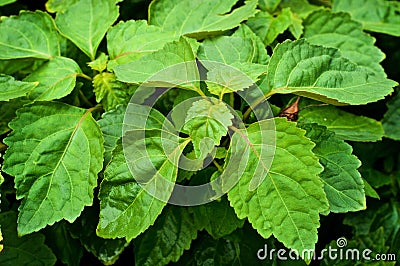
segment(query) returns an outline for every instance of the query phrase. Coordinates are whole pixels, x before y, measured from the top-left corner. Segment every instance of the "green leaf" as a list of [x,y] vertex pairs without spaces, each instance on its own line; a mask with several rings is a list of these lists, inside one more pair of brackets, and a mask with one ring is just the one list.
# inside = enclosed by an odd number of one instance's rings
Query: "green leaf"
[[257,14],[254,18],[250,18],[246,23],[261,39],[265,45],[271,44],[278,36],[280,34],[287,30],[292,23],[292,14],[289,8],[284,8],[280,14],[275,17],[267,12],[261,12]]
[[[212,93],[221,97],[225,93],[241,90],[250,86],[257,81],[259,76],[267,71],[265,65],[269,59],[267,52],[260,38],[253,33],[246,25],[241,25],[237,31],[231,36],[223,36],[204,40],[199,48],[198,57],[208,70],[207,79],[208,90]],[[222,64],[214,63],[221,62]]]
[[102,53],[101,52],[97,59],[93,61],[88,63],[89,67],[93,70],[100,72],[103,72],[107,67],[108,60],[108,56],[106,54]]
[[268,93],[271,95],[275,93],[285,94],[292,93],[333,104],[351,104],[355,105],[364,104],[382,99],[391,92],[396,84],[396,82],[377,75],[366,70],[366,69],[356,65],[341,55],[338,49],[312,45],[303,40],[297,41],[286,41],[282,44],[278,44],[274,51],[268,66],[268,73],[269,85],[272,90]]
[[99,209],[97,203],[95,206],[85,209],[81,216],[71,225],[70,230],[73,237],[78,239],[88,252],[92,253],[101,262],[105,265],[111,265],[115,263],[126,248],[130,244],[124,239],[105,239],[97,236],[96,231],[96,227],[99,217]]
[[122,130],[123,126],[124,114],[126,110],[126,106],[120,105],[113,110],[106,112],[102,115],[102,119],[98,121],[105,140],[104,144],[105,152],[104,154],[105,158],[105,163],[110,162],[112,150],[116,147],[117,142],[122,136]]
[[249,63],[235,63],[231,66],[212,62],[205,63],[209,71],[207,73],[207,80],[206,82],[208,91],[212,94],[217,95],[221,100],[223,95],[227,93],[236,92],[247,88],[253,85],[257,80],[258,82],[260,76],[266,72],[266,68],[264,65]]
[[371,118],[355,115],[341,110],[333,106],[322,106],[318,107],[312,107],[302,110],[299,114],[299,121],[315,123],[325,126],[328,129],[335,132],[336,136],[344,140],[359,141],[365,142],[366,141],[378,141],[382,139],[384,133],[381,123]]
[[300,37],[303,33],[303,20],[312,12],[323,8],[322,6],[318,6],[310,4],[309,1],[305,0],[283,0],[281,4],[281,8],[290,8],[291,12],[291,20],[292,24],[289,26],[289,30],[296,39],[299,39]]
[[17,234],[17,216],[15,212],[11,211],[7,212],[3,212],[0,216],[0,221],[2,232],[4,238],[3,242],[4,248],[0,255],[0,265],[54,265],[57,259],[49,247],[44,244],[45,236],[39,233],[34,233],[20,238]]
[[374,46],[375,39],[362,31],[362,25],[350,19],[350,15],[345,13],[332,13],[326,10],[323,10],[312,13],[304,22],[304,37],[312,44],[320,45],[339,49],[343,56],[349,59],[353,62],[361,66],[368,68],[372,71],[380,73],[384,76],[386,76],[382,67],[379,63],[385,58],[385,56],[378,47]]
[[193,217],[186,208],[172,206],[166,208],[153,226],[146,231],[135,246],[135,259],[136,265],[153,266],[161,265],[166,265],[171,262],[176,262],[182,255],[184,251],[189,249],[192,241],[197,238],[197,229],[194,225],[194,221]]
[[175,36],[174,32],[164,31],[159,27],[151,25],[147,25],[147,21],[141,20],[135,21],[131,20],[126,22],[120,22],[109,30],[107,34],[107,47],[109,55],[111,59],[110,63],[113,67],[120,64],[128,63],[132,61],[140,59],[142,56],[162,49],[166,43],[179,40],[179,36]]
[[79,66],[74,60],[64,57],[57,57],[50,60],[44,64],[38,69],[23,80],[29,82],[35,82],[39,84],[36,88],[31,91],[28,98],[40,101],[47,101],[64,97],[71,93],[75,86],[76,82],[76,78],[78,74],[82,73],[82,72]]
[[234,117],[224,103],[210,97],[209,100],[202,99],[193,103],[187,113],[183,130],[187,132],[191,138],[193,143],[195,153],[198,158],[204,158],[215,149],[213,148],[219,145],[222,137],[226,135],[228,131],[228,127],[232,125],[232,120]]
[[245,1],[243,6],[233,9],[238,0],[174,0],[160,0],[152,2],[149,8],[149,24],[159,26],[165,30],[174,31],[176,35],[186,35],[200,39],[205,37],[219,34],[224,31],[237,27],[243,21],[256,14],[256,10],[257,0],[249,0]]
[[62,13],[57,13],[55,21],[58,28],[62,35],[63,35],[70,40],[84,52],[91,60],[95,59],[97,49],[104,36],[109,28],[117,19],[119,15],[119,9],[116,4],[116,0],[81,0],[70,6]]
[[385,136],[395,140],[400,140],[400,129],[399,131],[400,125],[400,94],[397,94],[388,104],[388,111],[386,112],[382,122],[384,131],[385,131]]
[[200,230],[205,229],[213,238],[217,239],[225,236],[230,234],[238,228],[243,226],[245,220],[239,220],[236,215],[233,209],[229,205],[229,203],[226,197],[224,197],[219,200],[216,200],[209,203],[192,208],[194,215],[196,224],[197,223]]
[[16,80],[11,76],[4,75],[0,74],[0,101],[8,101],[11,99],[13,99],[24,96],[28,93],[38,85],[38,82],[25,82]]
[[45,5],[47,11],[51,13],[61,12],[65,12],[69,7],[79,1],[80,0],[48,0]]
[[115,75],[112,73],[104,72],[97,75],[93,78],[93,84],[94,88],[93,90],[96,96],[96,101],[103,104],[104,109],[107,111],[114,109],[118,105],[123,104],[121,105],[126,105],[131,97],[131,92],[128,85],[124,83],[117,81]]
[[[275,118],[276,148],[271,167],[267,166],[270,160],[270,147],[274,144],[271,136],[274,132],[272,121],[266,120],[251,125],[247,128],[247,132],[235,133],[232,138],[231,149],[231,160],[235,154],[249,154],[246,166],[238,182],[228,193],[228,198],[239,219],[247,218],[260,235],[268,239],[272,234],[288,248],[295,249],[301,254],[304,249],[314,249],[317,238],[317,229],[319,225],[319,213],[324,212],[328,209],[328,203],[323,188],[323,184],[318,175],[323,169],[317,158],[312,152],[315,144],[304,136],[305,132],[301,129],[296,128],[296,124],[281,118]],[[262,179],[258,186],[254,188],[252,178]],[[241,175],[233,171],[233,175]],[[308,260],[312,257],[304,257]]]
[[32,58],[43,59],[49,59],[55,56],[60,56],[60,51],[59,36],[56,30],[53,20],[50,15],[41,11],[32,12],[28,11],[21,11],[19,16],[2,17],[0,23],[0,50],[2,51],[0,54],[0,59]]
[[[123,82],[134,83],[142,83],[160,71],[165,70],[161,75],[155,75],[155,79],[159,78],[163,81],[167,82],[180,81],[187,81],[198,80],[198,75],[197,66],[195,60],[195,56],[189,43],[186,38],[180,38],[179,41],[168,43],[160,50],[142,57],[138,60],[126,64],[115,66],[113,69],[117,77],[117,79]],[[181,64],[174,68],[167,68],[177,64]]]
[[0,6],[2,6],[16,2],[18,0],[0,0]]
[[340,213],[352,211],[357,211],[366,209],[366,201],[364,189],[364,184],[360,174],[357,170],[361,165],[361,163],[356,156],[352,155],[352,147],[340,139],[336,137],[334,132],[329,131],[325,127],[314,124],[300,124],[299,126],[307,131],[305,136],[311,139],[316,145],[312,152],[318,157],[320,162],[324,169],[320,176],[324,184],[324,188],[330,207],[330,211],[336,213]]
[[78,266],[83,254],[83,250],[80,244],[79,240],[73,239],[68,229],[68,224],[65,222],[60,222],[48,228],[46,235],[46,242],[51,248],[61,262],[67,265],[73,265]]
[[8,126],[9,122],[16,117],[16,113],[17,109],[21,108],[23,105],[32,102],[24,98],[18,98],[16,99],[11,100],[8,102],[0,102],[0,133],[1,135],[8,132],[10,130]]
[[[70,106],[62,103],[44,102],[26,106],[18,110],[16,119],[12,121],[9,125],[13,132],[3,142],[9,146],[4,157],[3,171],[15,177],[15,186],[17,190],[17,199],[23,199],[19,208],[18,229],[19,235],[25,235],[38,230],[62,219],[72,222],[78,217],[85,206],[92,204],[94,188],[97,184],[97,174],[102,168],[103,146],[103,138],[99,127],[96,122],[91,116],[90,111]],[[75,160],[79,160],[78,165]]]
[[230,65],[237,63],[258,63],[263,64],[268,62],[269,57],[264,46],[259,37],[254,34],[246,25],[241,25],[237,31],[231,36],[223,36],[207,39],[202,42],[199,48],[198,57],[201,60],[215,61]]
[[[169,133],[161,139],[161,132],[164,127],[174,128],[163,115],[152,108],[147,121],[145,115],[149,110],[148,106],[137,105],[129,107],[127,116],[135,120],[129,122],[125,138],[124,147],[119,143],[113,153],[112,159],[105,172],[105,177],[101,184],[99,197],[101,202],[100,209],[100,219],[97,230],[98,235],[105,238],[125,237],[129,241],[137,236],[152,225],[167,203],[152,196],[148,191],[162,187],[162,196],[168,199],[172,192],[173,186],[161,183],[160,180],[175,182],[177,175],[179,158],[187,141],[182,144],[176,143],[178,136]],[[148,180],[145,185],[137,183],[135,178]],[[146,137],[144,140],[141,134],[146,128]],[[164,151],[165,146],[169,147],[170,154]],[[125,153],[130,155],[125,159]],[[168,125],[163,125],[164,121]],[[130,163],[135,160],[135,164]]]
[[400,36],[400,18],[398,14],[399,9],[394,1],[376,0],[354,0],[350,1],[342,0],[334,0],[333,3],[333,11],[337,12],[341,11],[350,13],[353,19],[362,23],[365,30],[377,32],[384,33],[396,36]]

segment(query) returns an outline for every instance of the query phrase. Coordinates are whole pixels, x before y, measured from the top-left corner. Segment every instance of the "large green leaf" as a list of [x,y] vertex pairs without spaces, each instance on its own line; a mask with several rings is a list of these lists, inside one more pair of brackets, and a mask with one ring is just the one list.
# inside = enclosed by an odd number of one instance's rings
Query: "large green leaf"
[[4,157],[3,171],[15,177],[15,186],[17,190],[17,199],[23,199],[19,208],[18,229],[20,236],[39,230],[49,224],[65,219],[71,222],[77,218],[85,206],[92,204],[93,196],[93,190],[97,185],[97,174],[102,169],[103,145],[103,138],[99,127],[91,115],[89,110],[82,109],[59,103],[44,102],[24,107],[18,110],[16,119],[9,124],[13,131],[4,141],[9,147]]
[[193,214],[194,212],[195,222],[198,226],[200,230],[205,229],[213,238],[217,239],[225,236],[230,234],[238,228],[243,226],[244,220],[238,219],[232,207],[229,206],[229,203],[226,197],[211,202],[204,205],[197,206],[192,208]]
[[[236,213],[239,218],[247,218],[255,229],[265,238],[269,238],[272,234],[288,248],[295,249],[301,254],[303,250],[314,249],[317,239],[317,229],[319,225],[319,213],[324,212],[328,209],[328,204],[321,179],[317,176],[323,169],[317,158],[312,152],[315,144],[305,137],[302,129],[296,128],[296,124],[281,118],[275,118],[276,134],[276,148],[272,165],[268,168],[266,156],[270,156],[271,140],[267,137],[274,129],[267,119],[249,126],[246,133],[235,133],[232,138],[231,153],[249,153],[247,164],[237,184],[228,193],[228,198]],[[252,179],[260,177],[264,178],[256,189],[251,189]],[[311,259],[311,254],[306,254],[304,259]]]
[[382,124],[383,122],[383,128],[385,132],[385,136],[395,140],[400,140],[400,94],[397,94],[388,104],[388,110],[385,115]]
[[109,28],[117,19],[119,15],[119,9],[116,4],[117,0],[81,0],[70,6],[63,12],[58,12],[55,21],[57,26],[61,33],[79,47],[90,59],[94,60],[99,45]]
[[12,99],[24,96],[28,93],[38,85],[38,82],[25,82],[16,80],[11,76],[4,75],[0,74],[0,101],[8,101]]
[[382,139],[384,132],[381,123],[371,118],[355,115],[341,110],[333,106],[321,106],[319,107],[312,107],[302,110],[299,114],[299,121],[302,121],[314,123],[325,126],[330,130],[335,132],[336,136],[344,140],[359,141],[365,142],[366,141],[378,141]]
[[192,241],[197,238],[197,229],[194,225],[194,219],[192,214],[188,212],[188,210],[182,207],[178,207],[170,206],[171,207],[166,207],[161,216],[157,220],[154,225],[145,232],[135,247],[135,259],[136,265],[150,266],[165,265],[171,262],[176,262],[180,258],[184,251],[189,249]]
[[355,105],[364,104],[382,99],[391,92],[396,84],[394,81],[387,79],[353,63],[343,56],[338,49],[312,45],[303,40],[296,41],[286,41],[276,47],[268,65],[268,73],[269,85],[271,90],[268,94],[280,93],[285,94],[292,93],[333,104],[351,104]]
[[324,46],[338,48],[341,52],[343,56],[360,65],[368,68],[373,71],[381,73],[385,75],[382,67],[379,63],[383,60],[385,56],[378,47],[374,46],[375,39],[362,31],[362,25],[350,19],[350,15],[345,13],[332,13],[326,10],[323,10],[312,13],[304,22],[304,36],[310,43]]
[[105,163],[110,162],[112,150],[116,147],[117,142],[122,136],[122,131],[124,115],[127,106],[121,105],[116,107],[116,109],[106,112],[102,115],[102,119],[98,121],[104,137],[105,143],[104,141],[105,154],[104,152],[105,159]]
[[312,140],[316,145],[313,150],[314,154],[318,157],[320,162],[323,166],[324,170],[320,175],[324,183],[324,187],[331,211],[336,213],[340,212],[357,211],[362,210],[366,208],[366,201],[363,181],[360,174],[357,170],[361,165],[361,163],[356,156],[352,155],[352,147],[341,139],[337,138],[333,132],[326,130],[325,127],[314,124],[302,124],[299,126],[307,131],[306,136]]
[[354,0],[350,1],[344,0],[334,0],[333,3],[333,11],[337,12],[340,11],[347,12],[351,14],[353,19],[358,21],[363,24],[364,29],[371,31],[384,33],[396,36],[400,36],[400,18],[398,14],[399,10],[397,5],[395,1],[377,0]]
[[96,96],[96,101],[102,103],[105,110],[108,111],[114,109],[118,105],[122,104],[126,105],[131,97],[131,93],[127,84],[117,81],[115,75],[112,73],[104,72],[95,76],[93,79],[94,92]]
[[[101,202],[100,219],[97,230],[99,236],[107,238],[125,237],[128,241],[136,237],[150,226],[160,214],[172,192],[173,186],[165,182],[175,182],[178,170],[177,166],[181,153],[187,142],[177,143],[179,137],[172,132],[161,135],[163,127],[174,128],[161,113],[153,109],[146,118],[149,107],[136,105],[127,109],[128,115],[134,121],[128,121],[127,128],[124,138],[124,147],[119,143],[113,153],[113,157],[105,172],[105,178],[102,182],[99,197]],[[151,195],[149,191],[163,195],[157,194],[163,201]],[[138,180],[146,180],[146,184],[135,182]],[[144,131],[147,137],[144,140]],[[167,152],[163,149],[168,147]]]
[[151,25],[147,25],[146,21],[141,20],[135,21],[131,20],[126,22],[120,22],[109,30],[107,34],[107,47],[109,55],[111,59],[109,63],[112,67],[121,64],[136,60],[146,54],[160,50],[166,43],[178,40],[180,36],[175,36],[173,32],[164,31],[159,27]]
[[228,127],[232,125],[232,120],[234,117],[224,103],[212,98],[207,99],[202,99],[193,103],[187,113],[183,130],[188,133],[192,140],[195,153],[198,158],[204,158],[215,149],[213,148],[219,145],[222,137],[226,135],[228,131]]
[[[171,82],[178,80],[185,81],[198,80],[197,75],[197,67],[194,54],[191,46],[186,38],[180,38],[179,41],[168,43],[160,50],[142,57],[138,60],[133,61],[129,63],[116,66],[113,69],[117,77],[117,79],[123,82],[136,83],[140,83],[145,81],[160,71],[165,70],[165,74],[157,75],[154,77],[162,80],[160,81]],[[168,68],[175,65],[180,64],[176,67]]]
[[0,51],[1,49],[0,59],[30,58],[47,59],[60,55],[60,51],[59,36],[56,30],[53,19],[46,13],[39,11],[33,12],[25,11],[21,11],[19,15],[20,16],[2,17],[0,23]]
[[[267,52],[260,38],[253,33],[247,25],[241,25],[237,31],[231,36],[223,36],[204,40],[199,48],[198,57],[207,69],[207,85],[210,92],[221,97],[225,93],[241,90],[250,86],[256,82],[261,74],[265,73],[267,69],[265,65],[269,59]],[[215,63],[220,62],[221,64]]]
[[46,266],[54,265],[57,259],[49,247],[44,244],[45,236],[39,233],[34,233],[20,238],[17,234],[17,214],[12,211],[7,212],[3,212],[0,216],[1,229],[4,237],[3,243],[4,249],[0,254],[0,265],[42,265]]
[[265,45],[269,45],[276,39],[278,35],[282,33],[289,28],[290,25],[292,25],[292,14],[289,8],[285,8],[278,16],[274,16],[267,12],[261,12],[257,14],[254,18],[251,18],[245,23],[261,38]]
[[151,3],[149,10],[149,18],[150,24],[159,26],[165,30],[174,31],[178,35],[186,35],[197,38],[203,38],[211,35],[215,35],[227,30],[237,27],[243,21],[254,15],[256,11],[257,0],[248,0],[244,2],[244,5],[235,9],[231,9],[239,0],[158,0]]
[[38,69],[24,79],[24,81],[31,82],[37,82],[39,85],[29,93],[29,98],[40,101],[47,101],[64,97],[71,93],[75,86],[76,82],[76,78],[78,74],[82,73],[82,72],[79,66],[74,60],[64,57],[57,57],[50,60],[44,64]]

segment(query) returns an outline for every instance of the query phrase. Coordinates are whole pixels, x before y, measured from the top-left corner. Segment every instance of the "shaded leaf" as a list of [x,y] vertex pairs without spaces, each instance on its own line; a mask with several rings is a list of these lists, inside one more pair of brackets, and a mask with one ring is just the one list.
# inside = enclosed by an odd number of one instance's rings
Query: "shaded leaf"
[[354,0],[350,1],[342,0],[334,0],[332,10],[335,12],[341,11],[350,13],[353,19],[362,23],[365,30],[384,33],[396,36],[400,36],[400,18],[398,14],[399,10],[395,2],[394,1],[378,0]]
[[73,60],[69,58],[63,57],[57,57],[50,60],[44,64],[38,69],[24,79],[24,81],[31,82],[37,82],[39,85],[33,90],[29,93],[29,98],[40,101],[47,101],[64,97],[71,93],[75,86],[76,82],[76,78],[78,74],[82,72],[78,64]]
[[399,131],[400,125],[400,95],[396,95],[388,104],[388,111],[386,112],[382,122],[384,131],[385,131],[385,136],[395,140],[400,140],[400,129]]
[[0,74],[0,101],[8,101],[11,99],[13,99],[24,96],[28,93],[34,88],[38,85],[38,82],[25,82],[16,80],[11,76],[4,75]]
[[332,13],[326,10],[323,10],[312,13],[304,22],[304,37],[312,44],[320,45],[328,47],[333,47],[339,49],[343,56],[349,59],[353,62],[361,66],[368,68],[372,71],[380,73],[384,76],[386,76],[382,67],[379,63],[385,58],[385,56],[378,47],[374,46],[375,39],[362,31],[362,25],[350,19],[350,15],[345,13]]
[[166,265],[171,262],[176,262],[180,258],[184,251],[189,249],[192,241],[197,238],[197,229],[194,225],[194,220],[192,214],[189,213],[188,210],[182,207],[169,206],[164,210],[162,214],[157,220],[154,225],[147,230],[140,238],[139,242],[135,246],[135,261],[137,265],[147,265],[152,266],[161,265]]
[[357,170],[361,165],[361,163],[356,156],[352,155],[352,147],[341,139],[337,138],[333,132],[326,130],[325,127],[314,124],[300,124],[301,128],[307,131],[305,136],[311,139],[316,145],[312,152],[318,157],[320,162],[324,169],[320,176],[324,184],[324,188],[330,207],[330,211],[337,213],[362,210],[366,208],[366,201],[364,189],[364,184],[360,174]]
[[0,0],[0,6],[2,6],[16,2],[18,0]]
[[59,36],[56,30],[53,20],[49,14],[41,11],[29,12],[31,11],[21,11],[19,16],[2,17],[0,23],[0,50],[2,51],[0,54],[0,59],[32,58],[43,59],[49,59],[55,56],[60,56],[60,51]]
[[271,90],[269,94],[279,93],[283,94],[294,93],[298,95],[307,97],[336,105],[343,104],[364,104],[382,99],[393,90],[396,82],[374,74],[344,58],[337,49],[308,44],[305,40],[291,41],[288,40],[281,44],[277,45],[272,56],[268,66],[268,77]]
[[[304,249],[314,249],[317,239],[317,229],[319,225],[319,213],[324,212],[328,209],[328,203],[323,188],[323,184],[318,175],[323,169],[315,155],[311,151],[315,145],[309,139],[304,136],[305,132],[297,128],[295,123],[288,121],[284,118],[274,118],[275,128],[268,119],[251,125],[247,128],[247,132],[235,133],[232,138],[231,149],[231,161],[235,153],[249,154],[246,166],[237,184],[228,193],[228,198],[238,217],[242,219],[247,217],[254,228],[265,238],[269,238],[272,234],[288,248],[295,249],[301,254]],[[271,155],[271,147],[273,140],[271,134],[276,134],[276,149],[272,162]],[[263,177],[258,187],[252,188],[253,179]],[[306,256],[305,260],[312,259]]]
[[99,217],[99,209],[97,203],[94,207],[90,207],[85,209],[81,216],[71,225],[70,230],[73,237],[80,241],[87,251],[93,254],[101,262],[105,265],[111,265],[115,263],[126,248],[130,244],[124,239],[105,239],[97,236],[96,231],[96,227]]
[[282,0],[259,0],[258,3],[259,8],[264,11],[266,11],[272,14],[279,5],[281,1]]
[[18,229],[19,235],[29,234],[55,222],[65,219],[71,222],[77,218],[85,206],[92,204],[94,188],[97,184],[97,174],[102,168],[103,146],[103,138],[99,127],[88,110],[73,107],[62,103],[43,102],[23,107],[17,111],[17,117],[9,125],[13,131],[3,142],[9,146],[4,157],[3,171],[15,177],[15,186],[17,190],[17,199],[23,199],[19,208]]
[[204,229],[215,239],[223,237],[230,234],[238,228],[243,226],[245,220],[239,220],[236,215],[232,207],[230,207],[229,203],[226,197],[223,197],[219,200],[215,200],[207,204],[194,207],[192,209],[195,218],[195,222],[198,226],[200,230]]
[[23,106],[23,105],[32,102],[24,98],[18,98],[16,99],[11,100],[8,102],[0,102],[0,133],[1,135],[9,131],[8,123],[13,119],[16,117],[16,111]]
[[332,106],[321,106],[319,107],[312,107],[302,110],[299,114],[299,121],[303,121],[307,122],[316,123],[324,126],[335,133],[337,137],[345,140],[358,141],[376,141],[381,140],[384,132],[381,123],[371,118],[355,115],[341,110]]
[[1,265],[50,265],[54,265],[57,259],[49,247],[44,244],[45,238],[43,234],[37,233],[31,234],[20,238],[17,234],[17,214],[12,211],[8,212],[3,212],[0,216],[0,221],[2,233],[4,237],[3,243],[4,249],[0,254],[0,261]]
[[64,222],[60,222],[48,228],[46,235],[46,243],[50,246],[52,250],[56,255],[59,260],[63,263],[70,266],[74,265],[78,266],[82,257],[83,253],[83,249],[78,240],[72,238],[70,233],[68,229],[68,225]]
[[285,8],[278,16],[274,16],[267,12],[261,12],[257,14],[254,18],[250,18],[246,23],[261,39],[265,45],[271,44],[277,37],[280,34],[287,30],[292,23],[292,14],[289,8]]
[[245,1],[243,6],[233,9],[238,0],[183,0],[160,0],[152,2],[149,8],[149,24],[159,26],[165,30],[174,31],[176,35],[186,35],[200,39],[207,36],[219,34],[221,32],[237,27],[243,21],[254,15],[256,11],[257,0],[249,0]]
[[63,12],[58,12],[55,21],[58,28],[62,35],[63,35],[70,40],[86,54],[91,60],[95,59],[97,49],[101,41],[109,28],[117,19],[119,15],[119,9],[116,4],[117,0],[81,0],[71,5]]

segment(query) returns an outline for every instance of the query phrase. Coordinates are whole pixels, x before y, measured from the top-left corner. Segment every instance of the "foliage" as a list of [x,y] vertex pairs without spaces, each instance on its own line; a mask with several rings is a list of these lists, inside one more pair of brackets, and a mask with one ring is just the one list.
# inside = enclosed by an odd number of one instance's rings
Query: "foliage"
[[[32,1],[0,0],[0,190],[1,194],[0,235],[4,249],[0,254],[0,265],[52,265],[59,263],[78,265],[90,262],[94,258],[106,265],[118,263],[121,256],[143,265],[281,265],[279,254],[275,253],[265,261],[256,256],[267,244],[269,249],[297,250],[300,260],[286,262],[295,265],[310,263],[313,257],[312,249],[317,254],[325,247],[335,247],[338,237],[347,237],[347,249],[372,249],[374,255],[379,253],[400,255],[400,167],[400,95],[397,89],[400,71],[390,58],[400,58],[400,3],[386,0],[313,0],[154,0],[150,2],[142,0],[50,0],[40,7]],[[202,204],[169,204],[177,201],[177,187],[199,187],[210,183],[206,195],[184,194],[185,202],[200,200]],[[349,262],[325,258],[318,263],[345,265]],[[376,261],[359,260],[357,265],[379,265]]]

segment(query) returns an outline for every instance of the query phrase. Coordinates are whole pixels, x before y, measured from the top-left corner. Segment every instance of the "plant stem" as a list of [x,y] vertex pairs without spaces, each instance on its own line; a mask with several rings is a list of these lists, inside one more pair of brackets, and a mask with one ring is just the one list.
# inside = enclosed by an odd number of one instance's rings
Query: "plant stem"
[[77,77],[81,77],[87,80],[92,81],[92,78],[89,76],[83,73],[79,73],[78,72]]
[[89,106],[92,107],[94,106],[87,98],[81,90],[79,90],[79,96],[84,103]]
[[243,120],[246,120],[249,116],[252,110],[256,108],[259,104],[270,97],[274,94],[276,94],[272,91],[265,93],[264,95],[260,97],[251,105],[249,107],[245,112],[243,115]]

